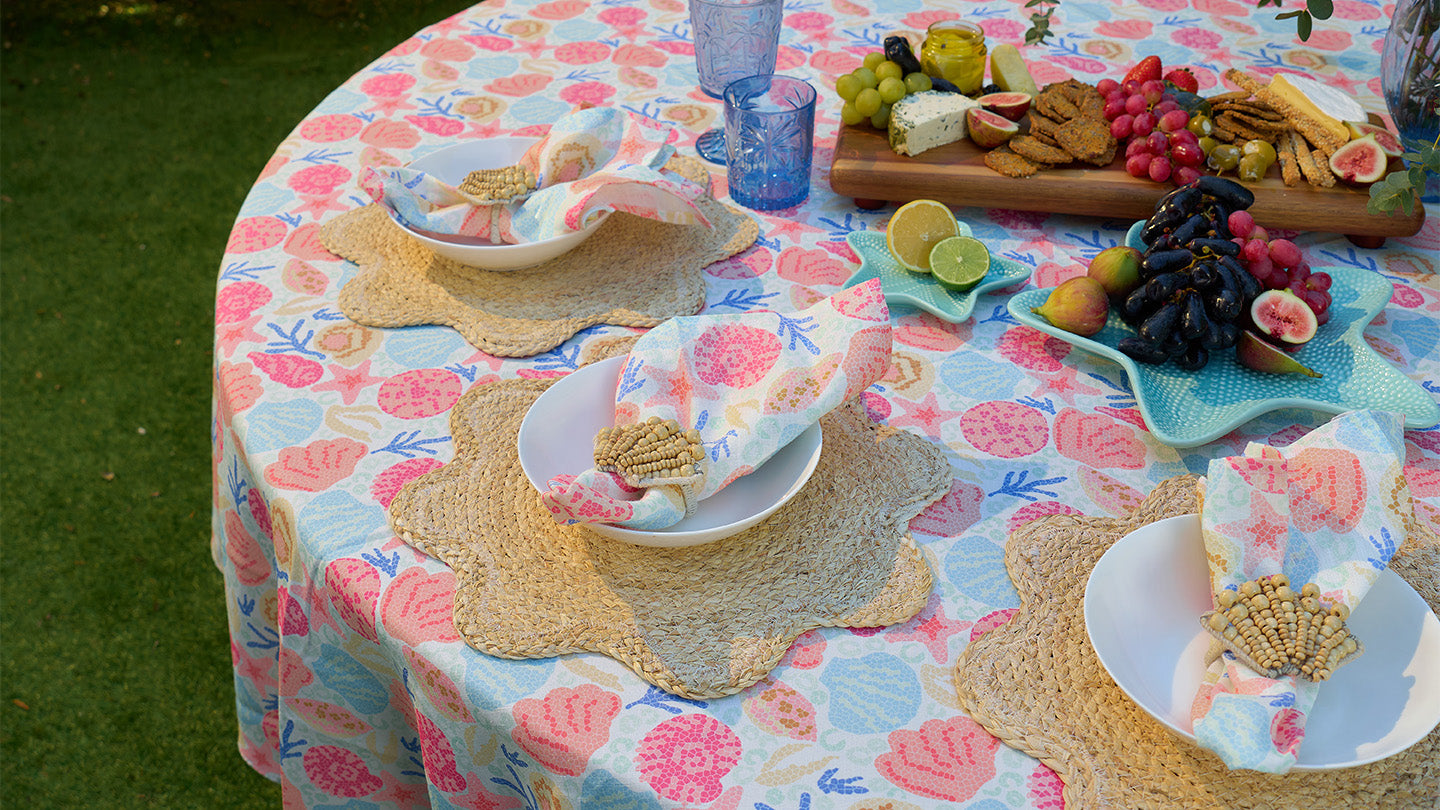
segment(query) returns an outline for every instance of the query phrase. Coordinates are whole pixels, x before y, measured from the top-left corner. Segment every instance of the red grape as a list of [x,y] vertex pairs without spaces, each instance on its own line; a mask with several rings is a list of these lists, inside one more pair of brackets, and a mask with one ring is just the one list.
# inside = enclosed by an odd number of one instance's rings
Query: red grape
[[1268,230],[1256,224],[1248,235],[1252,239],[1256,239],[1267,242],[1269,241]]
[[1246,242],[1242,247],[1241,254],[1241,258],[1253,267],[1262,258],[1268,258],[1267,244],[1260,240],[1252,239]]
[[1181,110],[1173,110],[1160,116],[1157,126],[1161,130],[1167,133],[1184,130],[1189,118],[1188,114]]
[[1169,146],[1169,142],[1163,133],[1155,132],[1150,132],[1147,137],[1150,152],[1157,155],[1164,155],[1168,152]]
[[1149,144],[1145,138],[1133,138],[1126,144],[1125,156],[1127,159],[1138,154],[1149,154]]
[[1120,89],[1120,84],[1116,81],[1110,78],[1105,78],[1096,83],[1096,90],[1103,96],[1108,96],[1112,93]]
[[1148,104],[1144,96],[1138,95],[1130,95],[1125,102],[1125,111],[1132,115],[1139,115],[1147,110]]
[[1269,247],[1270,258],[1278,265],[1288,268],[1296,268],[1301,262],[1301,254],[1299,248],[1291,241],[1284,239],[1270,240]]
[[1122,91],[1128,95],[1138,95],[1141,91],[1141,83],[1137,80],[1132,79],[1124,82],[1121,86]]
[[1110,128],[1111,135],[1118,140],[1122,140],[1130,136],[1132,132],[1134,117],[1127,114],[1122,114],[1112,120]]
[[1117,95],[1106,100],[1103,110],[1104,117],[1112,122],[1122,115],[1126,114],[1126,107],[1124,98]]
[[1173,100],[1167,96],[1151,108],[1158,115],[1163,115],[1170,112],[1183,109]]
[[1331,286],[1332,280],[1329,274],[1324,272],[1317,272],[1311,274],[1307,279],[1307,284],[1311,289],[1319,291],[1327,291]]
[[1199,148],[1199,138],[1192,132],[1187,129],[1182,129],[1168,133],[1172,148],[1176,145],[1183,143],[1189,144]]
[[1328,308],[1316,313],[1316,317],[1318,325],[1323,325],[1327,323],[1330,318],[1330,314]]
[[1141,86],[1141,93],[1145,99],[1149,104],[1154,104],[1159,102],[1163,96],[1164,92],[1164,83],[1154,80],[1145,81]]
[[1198,144],[1179,143],[1171,145],[1171,156],[1176,163],[1182,166],[1197,167],[1204,163],[1206,158],[1205,154]]
[[1138,153],[1127,158],[1126,165],[1126,169],[1127,173],[1136,178],[1143,179],[1149,177],[1149,168],[1154,156],[1144,153]]
[[1170,160],[1166,157],[1157,155],[1150,162],[1148,166],[1148,175],[1153,182],[1162,183],[1170,178],[1172,171],[1172,165]]
[[1243,238],[1249,235],[1254,225],[1254,219],[1248,210],[1238,210],[1231,213],[1227,221],[1227,224],[1231,233],[1238,238]]
[[1202,172],[1196,167],[1183,165],[1176,168],[1172,176],[1176,184],[1181,186],[1188,185],[1195,182],[1202,176]]

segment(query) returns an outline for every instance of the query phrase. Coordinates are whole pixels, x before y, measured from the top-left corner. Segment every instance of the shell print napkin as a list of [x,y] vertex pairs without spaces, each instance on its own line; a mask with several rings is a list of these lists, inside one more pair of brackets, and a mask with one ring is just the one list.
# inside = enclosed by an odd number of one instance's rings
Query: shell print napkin
[[[1213,460],[1200,484],[1201,521],[1213,592],[1219,606],[1256,599],[1256,580],[1284,574],[1288,590],[1280,591],[1291,606],[1287,615],[1306,615],[1298,606],[1307,594],[1339,638],[1345,634],[1343,619],[1358,606],[1406,538],[1407,523],[1413,507],[1403,470],[1403,416],[1379,411],[1358,411],[1342,414],[1284,449],[1252,443],[1241,456]],[[1229,768],[1284,773],[1295,765],[1320,684],[1298,674],[1258,670],[1229,649],[1219,652],[1219,645],[1191,708],[1197,742],[1219,755]],[[1363,654],[1363,640],[1344,649],[1357,648],[1350,657]],[[1263,597],[1248,609],[1258,619],[1256,604],[1269,605]]]
[[876,382],[889,369],[892,342],[888,311],[878,279],[840,292],[794,314],[761,311],[732,315],[707,315],[673,318],[639,338],[624,364],[615,395],[614,426],[596,438],[596,468],[553,479],[541,499],[559,523],[604,522],[647,531],[669,527],[694,511],[696,504],[755,469],[821,417]]
[[707,189],[664,167],[675,151],[671,143],[678,134],[669,126],[619,109],[597,106],[571,113],[558,120],[543,139],[530,147],[517,165],[534,176],[536,188],[498,201],[476,196],[422,171],[406,167],[368,167],[360,186],[377,202],[410,227],[438,234],[477,237],[501,244],[536,241],[582,230],[604,211],[621,211],[674,224],[710,224],[694,203]]

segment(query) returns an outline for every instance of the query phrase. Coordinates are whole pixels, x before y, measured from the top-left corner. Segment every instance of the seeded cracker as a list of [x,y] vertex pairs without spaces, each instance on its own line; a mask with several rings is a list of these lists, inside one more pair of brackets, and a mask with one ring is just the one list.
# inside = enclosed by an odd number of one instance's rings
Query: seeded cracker
[[1040,166],[1011,151],[1006,145],[987,152],[984,158],[986,165],[999,174],[1012,178],[1027,177],[1038,173]]
[[1111,134],[1107,125],[1092,118],[1080,117],[1066,123],[1060,127],[1056,137],[1063,149],[1076,159],[1092,163],[1110,151],[1112,160],[1115,139]]
[[1277,161],[1279,162],[1284,183],[1288,187],[1297,185],[1302,179],[1293,143],[1293,139],[1298,136],[1293,132],[1287,131],[1280,136],[1277,145]]
[[1328,171],[1328,162],[1323,172],[1317,164],[1314,154],[1320,154],[1323,159],[1323,152],[1313,153],[1308,147],[1304,138],[1297,136],[1292,139],[1298,164],[1303,175],[1310,184],[1325,187],[1333,186],[1335,182],[1334,175]]
[[1049,165],[1056,165],[1070,162],[1073,158],[1070,153],[1063,149],[1045,144],[1031,136],[1020,135],[1010,139],[1009,146],[1014,152],[1034,162]]
[[1225,72],[1225,77],[1249,92],[1258,99],[1284,115],[1287,121],[1311,143],[1325,150],[1332,151],[1343,144],[1311,118],[1298,110],[1247,74],[1237,69],[1231,68]]

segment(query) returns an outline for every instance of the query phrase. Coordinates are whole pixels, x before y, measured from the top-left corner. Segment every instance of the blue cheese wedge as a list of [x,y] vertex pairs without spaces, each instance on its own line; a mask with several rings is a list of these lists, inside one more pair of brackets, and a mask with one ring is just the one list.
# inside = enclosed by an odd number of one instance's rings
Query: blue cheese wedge
[[889,122],[889,144],[897,154],[914,156],[933,148],[957,141],[966,137],[966,110],[979,105],[973,100],[961,94],[933,90],[907,96],[892,106]]

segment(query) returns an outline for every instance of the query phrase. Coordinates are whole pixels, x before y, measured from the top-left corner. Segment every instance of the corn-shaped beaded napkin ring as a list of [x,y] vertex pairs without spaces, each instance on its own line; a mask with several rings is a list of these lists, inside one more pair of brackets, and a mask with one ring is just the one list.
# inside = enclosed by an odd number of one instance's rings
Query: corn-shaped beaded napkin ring
[[704,485],[706,453],[697,430],[684,431],[676,421],[653,416],[637,424],[603,428],[596,436],[594,443],[594,460],[596,469],[619,474],[629,486],[638,488],[669,485],[678,486],[685,495],[687,514],[693,513],[693,497]]
[[457,189],[481,203],[493,203],[513,200],[535,190],[537,183],[536,175],[518,164],[500,168],[479,169],[469,172]]
[[1247,666],[1273,679],[1289,673],[1316,682],[1328,679],[1337,668],[1363,653],[1363,644],[1351,634],[1345,624],[1350,612],[1342,602],[1327,606],[1321,602],[1319,588],[1313,583],[1306,583],[1297,595],[1284,574],[1261,577],[1242,583],[1237,591],[1223,590],[1216,596],[1217,608],[1201,616],[1201,624]]

